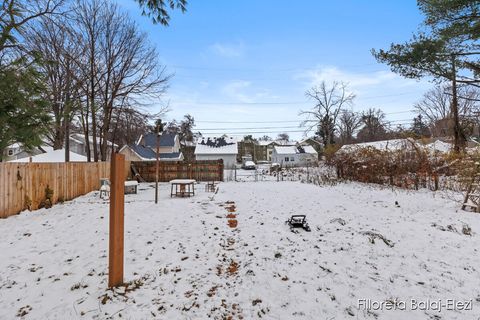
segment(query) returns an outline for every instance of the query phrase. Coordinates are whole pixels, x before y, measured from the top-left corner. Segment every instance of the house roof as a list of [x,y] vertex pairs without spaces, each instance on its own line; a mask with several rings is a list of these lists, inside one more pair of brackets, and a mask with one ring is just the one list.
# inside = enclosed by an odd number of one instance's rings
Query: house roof
[[[70,140],[71,140],[79,144],[85,144],[85,138],[84,134],[75,133],[70,135]],[[89,136],[89,143],[93,145],[94,138],[92,137],[94,136]],[[112,144],[112,142],[107,140],[107,145],[111,146]],[[101,143],[100,142],[100,140],[98,137],[96,140],[97,144]],[[113,145],[116,147],[118,147],[117,143]]]
[[277,154],[289,154],[287,155],[296,154],[317,154],[316,150],[311,146],[307,145],[308,146],[275,146],[274,149],[275,150]]
[[[160,137],[160,142],[159,146],[162,147],[173,147],[175,144],[175,140],[176,134],[174,133],[167,132],[163,132]],[[148,133],[144,135],[138,140],[137,145],[142,141],[142,137],[143,137],[143,145],[146,146],[154,148],[157,146],[157,137],[156,133]]]
[[204,137],[199,139],[196,146],[194,154],[238,154],[238,148],[236,139],[232,137]]
[[297,143],[301,145],[308,144],[310,143],[308,142],[312,142],[315,143],[319,145],[321,145],[323,144],[319,141],[313,138],[306,138],[302,140]]
[[280,144],[276,141],[270,140],[266,141],[264,140],[260,140],[259,142],[258,140],[258,145],[265,146],[274,145],[278,145]]
[[[130,148],[133,152],[137,154],[142,160],[156,160],[156,152],[151,149],[151,148],[140,145],[129,145],[122,148],[123,149],[126,147]],[[159,156],[160,160],[182,160],[183,156],[181,152],[177,152],[175,153],[159,153]]]
[[371,142],[352,144],[342,146],[339,150],[341,152],[349,152],[354,151],[360,148],[366,148],[368,147],[380,150],[393,151],[407,148],[412,147],[412,143],[415,143],[415,140],[411,139],[393,139],[389,140],[384,140]]
[[[58,150],[52,150],[45,153],[39,154],[31,157],[32,159],[32,162],[42,163],[59,162],[65,162],[65,149],[60,149]],[[70,162],[87,162],[87,157],[71,152],[70,153]],[[11,161],[12,162],[30,162],[30,157],[25,157],[20,159]]]

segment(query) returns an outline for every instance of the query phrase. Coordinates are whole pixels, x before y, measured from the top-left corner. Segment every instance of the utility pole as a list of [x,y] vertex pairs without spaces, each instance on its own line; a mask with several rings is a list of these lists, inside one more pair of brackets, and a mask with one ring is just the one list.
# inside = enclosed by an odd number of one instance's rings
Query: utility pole
[[69,141],[70,129],[70,109],[69,105],[70,105],[69,101],[66,101],[64,108],[64,112],[65,136],[65,162],[69,162],[70,160],[70,145]]
[[155,194],[155,204],[159,203],[158,202],[158,189],[159,171],[159,151],[160,139],[159,126],[157,123],[156,145],[156,175]]

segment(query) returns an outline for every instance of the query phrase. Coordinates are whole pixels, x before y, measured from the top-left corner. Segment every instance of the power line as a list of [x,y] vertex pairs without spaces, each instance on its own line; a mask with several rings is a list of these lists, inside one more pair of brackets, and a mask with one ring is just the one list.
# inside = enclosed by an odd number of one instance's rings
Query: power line
[[285,128],[283,129],[299,128],[299,126],[286,126],[282,127],[251,127],[233,128],[213,128],[195,129],[200,131],[225,130],[247,130],[254,129],[252,130],[259,129],[280,129]]
[[[307,100],[303,101],[285,101],[253,102],[237,102],[227,101],[223,102],[209,101],[203,101],[195,102],[192,104],[201,105],[289,105],[308,104],[312,104],[315,102],[312,100]],[[359,99],[372,99],[389,97],[393,97],[407,95],[417,92],[406,92],[397,94],[385,95],[373,96],[359,97]]]
[[[193,70],[216,71],[234,71],[257,72],[289,72],[312,71],[316,71],[323,68],[317,66],[309,67],[300,67],[278,68],[257,68],[239,67],[235,68],[229,67],[212,67],[202,66],[180,65],[171,65],[171,67],[175,69],[188,70]],[[382,66],[377,63],[368,63],[366,64],[337,65],[331,66],[325,66],[324,68],[334,67],[339,68],[356,68],[374,66]],[[385,71],[385,68],[375,70],[370,72]]]
[[195,120],[195,122],[204,123],[216,123],[220,124],[227,123],[234,123],[241,124],[246,123],[244,124],[257,123],[299,123],[303,121],[304,120],[298,120],[292,121],[288,120],[286,121],[282,120],[278,121],[199,121]]

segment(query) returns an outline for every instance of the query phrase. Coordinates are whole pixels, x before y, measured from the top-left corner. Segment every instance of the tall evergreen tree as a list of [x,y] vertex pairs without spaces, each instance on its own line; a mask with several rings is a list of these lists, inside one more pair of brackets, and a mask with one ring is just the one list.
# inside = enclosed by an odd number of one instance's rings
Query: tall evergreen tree
[[394,44],[387,50],[372,51],[377,60],[390,66],[393,71],[408,78],[432,77],[440,81],[447,81],[451,83],[452,94],[451,110],[454,123],[454,151],[459,152],[465,145],[466,138],[461,126],[458,107],[457,87],[459,83],[467,84],[476,86],[480,86],[480,45],[479,41],[480,35],[478,26],[480,22],[480,2],[475,0],[418,0],[418,5],[425,17],[423,24],[423,30],[416,35],[409,41],[402,44]]
[[24,65],[22,60],[15,63],[8,67],[0,68],[0,160],[2,160],[6,148],[13,143],[19,143],[28,151],[42,143],[41,137],[46,133],[47,125],[50,119],[46,112],[46,102],[41,98],[44,87],[41,79],[35,69],[30,65]]

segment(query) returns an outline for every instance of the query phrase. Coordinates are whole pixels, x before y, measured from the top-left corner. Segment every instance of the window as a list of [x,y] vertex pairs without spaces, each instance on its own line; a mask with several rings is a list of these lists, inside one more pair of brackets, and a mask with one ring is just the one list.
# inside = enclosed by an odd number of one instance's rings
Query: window
[[8,152],[8,156],[12,156],[14,153],[13,149],[9,149]]
[[289,157],[285,157],[285,162],[288,162],[289,161]]
[[294,161],[294,157],[290,157],[290,161],[293,162]]

